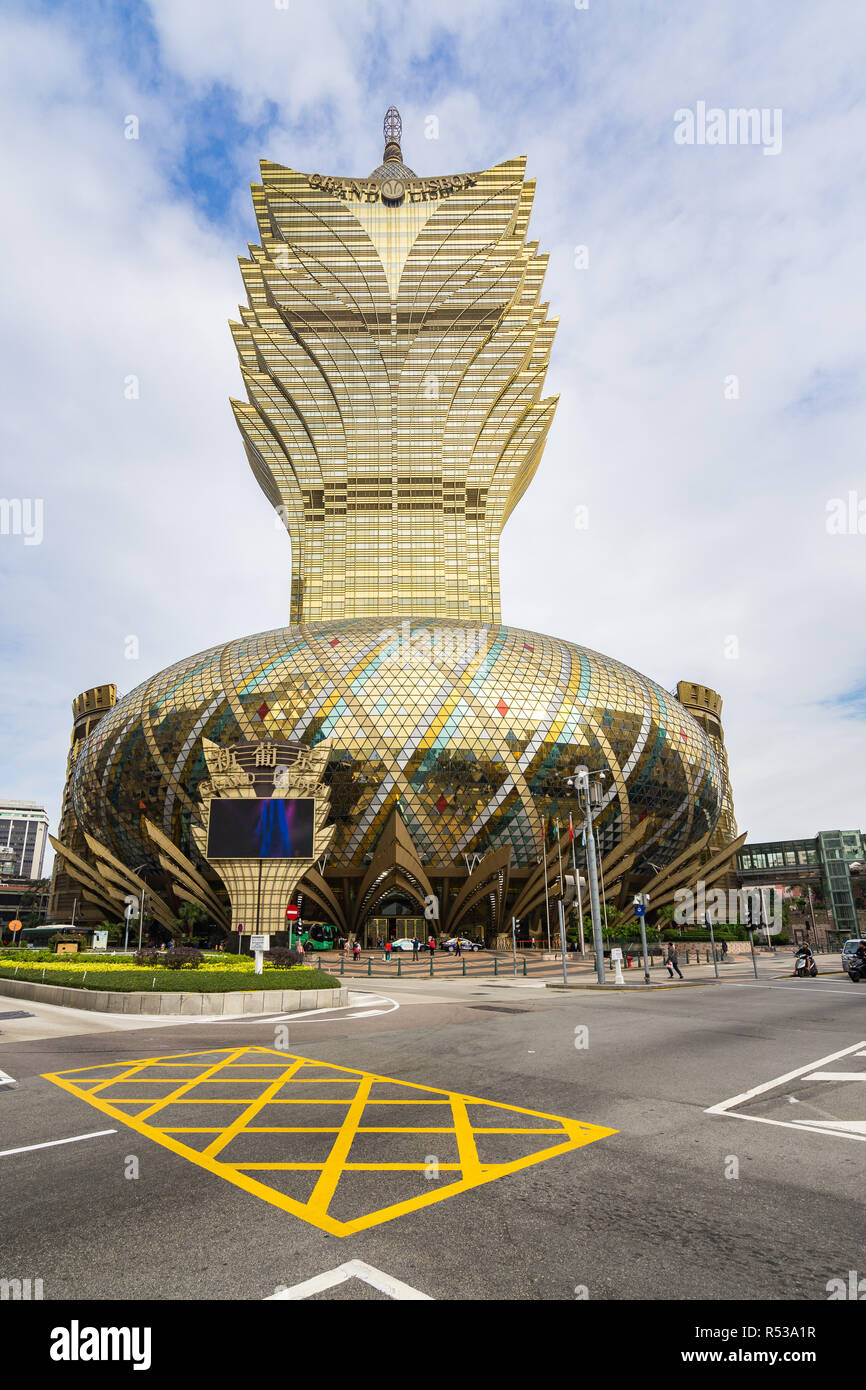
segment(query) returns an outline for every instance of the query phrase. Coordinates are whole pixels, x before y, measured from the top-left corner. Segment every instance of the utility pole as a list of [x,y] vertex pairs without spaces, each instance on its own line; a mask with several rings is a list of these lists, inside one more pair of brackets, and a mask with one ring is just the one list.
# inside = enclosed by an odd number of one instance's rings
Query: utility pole
[[515,977],[517,977],[517,943],[516,934],[518,922],[519,920],[512,916],[513,957],[513,972]]
[[139,922],[138,949],[140,953],[142,947],[142,938],[146,889],[142,887],[139,904]]
[[705,912],[705,924],[709,931],[711,942],[715,978],[718,979],[719,977],[718,963],[716,957],[716,950],[713,930],[712,915],[710,911]]
[[585,766],[580,766],[575,769],[573,781],[576,786],[584,792],[586,804],[586,851],[594,945],[596,957],[597,982],[604,985],[605,979],[603,945],[601,927],[601,911],[599,897],[598,878],[591,804],[591,786],[589,769]]
[[645,922],[646,907],[649,901],[649,895],[640,893],[634,896],[634,912],[640,925],[644,970],[644,980],[646,984],[650,983],[648,948],[646,935]]
[[571,814],[569,819],[573,869],[577,893],[578,907],[578,920],[580,951],[581,957],[585,954],[584,925],[583,920],[582,897],[579,877],[577,868],[575,838]]
[[562,963],[563,983],[567,986],[568,982],[566,952],[566,936],[565,919],[563,901],[562,897],[559,897],[558,908],[562,958]]

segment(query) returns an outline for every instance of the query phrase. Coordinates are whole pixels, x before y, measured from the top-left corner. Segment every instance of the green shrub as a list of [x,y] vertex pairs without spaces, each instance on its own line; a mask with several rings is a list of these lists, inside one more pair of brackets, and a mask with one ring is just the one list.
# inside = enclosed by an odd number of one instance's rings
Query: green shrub
[[[111,992],[201,992],[205,993],[252,992],[265,988],[264,977],[257,977],[248,970],[242,971],[196,969],[192,970],[158,971],[151,976],[119,967],[116,971],[90,972],[85,981],[83,970],[54,970],[43,983],[59,986]],[[338,989],[340,981],[320,969],[289,969],[268,971],[266,988],[283,990]],[[16,969],[15,964],[4,960],[0,965],[0,978],[15,978],[42,983],[42,971],[40,967]]]
[[283,947],[274,947],[264,953],[264,958],[270,967],[281,969],[287,969],[302,963],[303,958],[302,953],[295,949]]
[[165,952],[160,961],[169,970],[196,969],[201,965],[204,959],[202,952],[194,948],[184,947],[176,947]]
[[145,948],[135,953],[133,957],[134,964],[138,966],[155,967],[163,962],[163,957],[154,950]]

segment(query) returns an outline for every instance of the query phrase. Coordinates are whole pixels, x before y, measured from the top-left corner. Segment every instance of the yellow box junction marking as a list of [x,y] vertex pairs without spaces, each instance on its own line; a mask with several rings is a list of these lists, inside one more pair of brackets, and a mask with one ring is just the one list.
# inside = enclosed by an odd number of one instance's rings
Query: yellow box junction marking
[[[109,1064],[47,1075],[46,1079],[182,1157],[250,1193],[331,1234],[344,1237],[615,1134],[613,1129],[318,1061],[259,1046],[240,1046]],[[381,1196],[392,1174],[414,1174],[428,1191],[340,1220],[330,1211],[335,1200],[364,1207]],[[404,1144],[417,1135],[418,1160],[350,1161],[355,1144],[374,1143],[379,1142]],[[430,1176],[429,1135],[452,1143],[458,1161],[438,1162],[436,1172],[457,1176],[451,1182]],[[288,1174],[309,1174],[313,1189],[305,1202],[284,1192],[276,1184]],[[479,1156],[479,1143],[508,1144],[519,1156],[491,1162]],[[270,1146],[255,1159],[229,1157],[233,1144],[242,1140]],[[297,1143],[327,1144],[330,1135],[330,1149],[300,1161],[288,1147]],[[400,1126],[401,1106],[424,1110],[428,1124]],[[345,1180],[356,1174],[372,1175],[361,1199]],[[500,1111],[504,1124],[473,1123],[471,1111],[483,1107],[483,1121]],[[530,1153],[522,1153],[518,1139],[547,1142]],[[179,1136],[214,1136],[197,1148]],[[285,1118],[286,1123],[261,1124],[263,1110],[269,1120]],[[281,1142],[253,1136],[284,1136]],[[383,1125],[383,1113],[396,1122]]]

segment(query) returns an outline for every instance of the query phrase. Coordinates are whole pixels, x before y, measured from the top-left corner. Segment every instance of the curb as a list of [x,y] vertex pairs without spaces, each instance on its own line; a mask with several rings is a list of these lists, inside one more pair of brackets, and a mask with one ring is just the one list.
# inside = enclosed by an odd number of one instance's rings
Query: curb
[[73,987],[64,987],[0,977],[0,994],[71,1008],[102,1013],[146,1016],[244,1015],[312,1011],[326,1007],[343,1007],[349,1004],[349,989],[297,990],[198,992],[124,992],[89,990]]
[[662,990],[676,990],[684,988],[699,988],[711,986],[721,982],[713,979],[702,981],[681,981],[677,983],[651,983],[616,984],[607,982],[600,984],[596,981],[592,982],[569,984],[546,982],[546,988],[564,991],[569,990],[586,990],[628,992],[652,992]]

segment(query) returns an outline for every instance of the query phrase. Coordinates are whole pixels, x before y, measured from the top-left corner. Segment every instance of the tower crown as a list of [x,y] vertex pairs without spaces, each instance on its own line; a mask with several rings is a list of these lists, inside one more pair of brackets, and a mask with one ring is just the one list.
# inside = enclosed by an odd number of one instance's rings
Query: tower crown
[[527,236],[534,184],[525,180],[525,160],[519,157],[482,172],[421,179],[402,164],[400,113],[392,106],[384,120],[386,162],[366,180],[306,174],[265,162],[253,196],[262,242],[241,265],[249,301],[233,329],[249,401],[233,403],[253,472],[293,539],[291,621],[403,617],[463,619],[483,624],[499,621],[499,535],[534,474],[557,401],[541,397],[555,328],[540,297],[547,262]]

